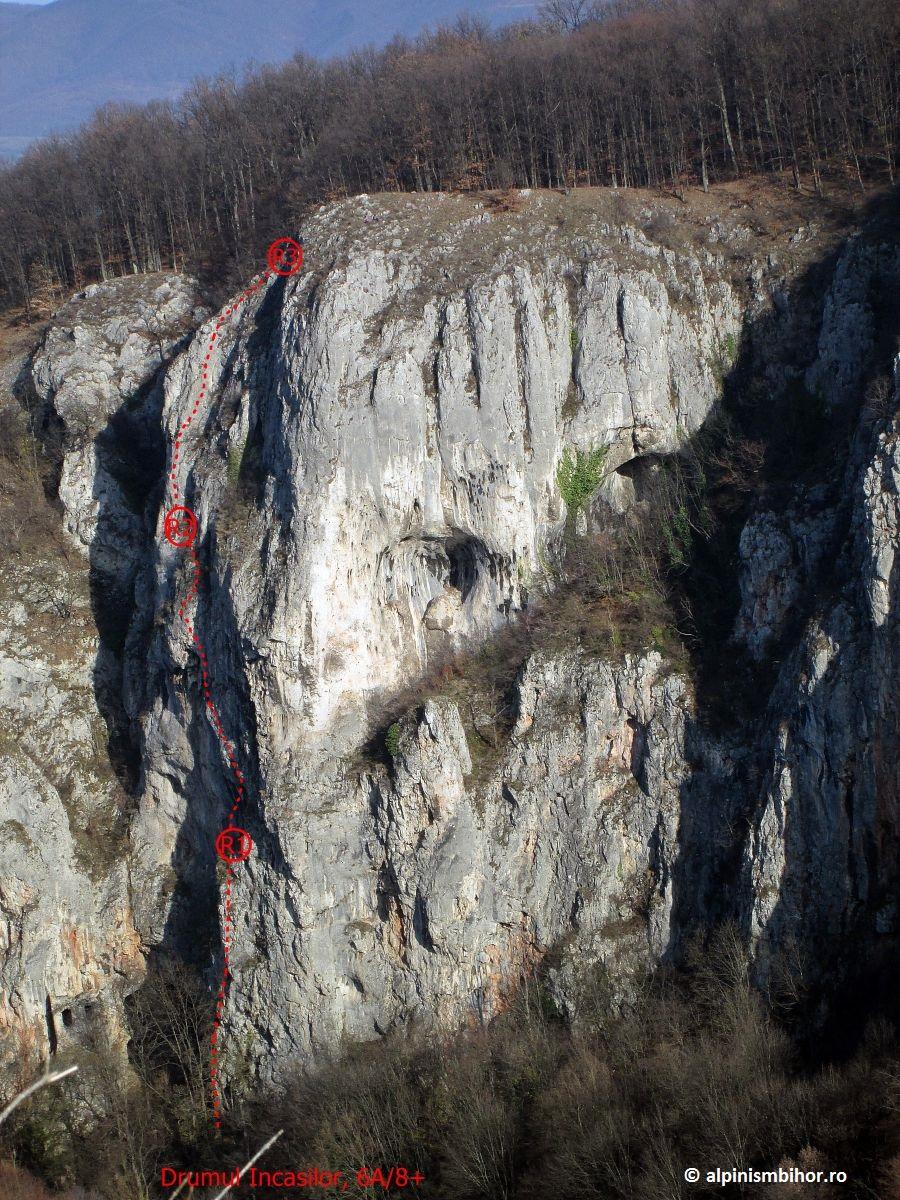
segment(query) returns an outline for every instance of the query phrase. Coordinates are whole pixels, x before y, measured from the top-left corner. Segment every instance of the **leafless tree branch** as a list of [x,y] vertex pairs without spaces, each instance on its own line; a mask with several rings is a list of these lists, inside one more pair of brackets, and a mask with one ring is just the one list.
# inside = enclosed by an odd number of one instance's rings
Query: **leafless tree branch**
[[[238,1180],[243,1176],[282,1135],[284,1131],[282,1129],[270,1138],[245,1165],[238,1174]],[[230,1184],[212,1199],[214,1200],[222,1200],[231,1191],[234,1184]]]
[[[284,1131],[281,1129],[267,1141],[241,1169],[237,1175],[237,1180],[227,1186],[212,1199],[214,1200],[222,1200],[243,1176],[275,1143],[282,1135]],[[181,1184],[171,1194],[168,1200],[175,1200],[181,1193],[186,1185],[187,1181]]]
[[58,1072],[51,1073],[48,1068],[41,1076],[17,1095],[0,1113],[0,1124],[4,1123],[16,1108],[38,1090],[49,1084],[55,1083],[77,1072],[79,1068],[75,1065]]

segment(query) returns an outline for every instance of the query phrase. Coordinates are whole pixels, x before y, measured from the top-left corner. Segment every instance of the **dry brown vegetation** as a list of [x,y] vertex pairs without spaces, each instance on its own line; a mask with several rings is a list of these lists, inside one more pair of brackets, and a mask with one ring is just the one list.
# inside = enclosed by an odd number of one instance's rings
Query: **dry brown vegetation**
[[457,702],[478,767],[490,766],[516,718],[516,678],[531,653],[577,651],[592,656],[611,657],[656,648],[674,667],[689,671],[695,635],[690,592],[684,586],[697,544],[707,542],[721,524],[721,510],[732,515],[759,489],[762,449],[720,416],[681,453],[652,463],[641,485],[641,497],[631,512],[621,518],[602,510],[587,533],[577,537],[570,528],[556,547],[547,550],[540,575],[528,583],[528,607],[481,645],[435,663],[426,674],[399,691],[374,699],[370,709],[371,733],[358,761],[361,766],[396,751],[397,723],[428,699],[447,697]]
[[[194,1084],[203,1073],[208,1006],[183,967],[152,979],[134,1019],[133,1084],[102,1086],[104,1054],[82,1068],[94,1077],[95,1100],[89,1109],[74,1086],[18,1117],[13,1141],[21,1161],[51,1180],[83,1183],[103,1198],[156,1197],[155,1168],[160,1161],[190,1167],[211,1160],[239,1163],[277,1128],[286,1130],[270,1166],[319,1164],[353,1179],[360,1165],[403,1163],[427,1177],[418,1194],[438,1200],[513,1200],[554,1195],[571,1200],[665,1200],[683,1196],[742,1195],[785,1200],[794,1194],[788,1187],[729,1189],[683,1182],[684,1167],[801,1165],[848,1172],[841,1197],[889,1196],[900,1140],[900,1047],[892,1025],[875,1020],[850,1055],[811,1070],[805,1064],[802,1046],[750,983],[747,955],[737,932],[728,927],[694,949],[684,969],[638,981],[628,1002],[618,1001],[601,967],[583,970],[577,1021],[564,1021],[544,980],[523,977],[513,1006],[493,1021],[441,1039],[411,1028],[376,1043],[349,1047],[340,1055],[292,1078],[274,1102],[247,1088],[232,1095],[227,1132],[214,1150]],[[769,998],[781,1014],[798,1016],[796,987]],[[837,1192],[809,1186],[802,1195],[828,1200]],[[39,1185],[29,1182],[23,1198],[45,1200]],[[149,1004],[155,1014],[150,1031],[143,1027]]]
[[89,1193],[80,1187],[68,1188],[63,1191],[51,1191],[44,1183],[29,1172],[9,1162],[0,1162],[0,1195],[6,1200],[100,1200],[98,1193]]
[[0,468],[0,519],[6,539],[5,548],[15,553],[29,546],[32,536],[40,540],[52,535],[61,544],[58,532],[58,519],[46,500],[46,487],[50,482],[52,466],[35,426],[36,415],[28,411],[26,390],[18,378],[27,357],[38,343],[47,323],[27,317],[23,311],[9,310],[0,315]]
[[75,635],[89,637],[93,626],[89,608],[87,569],[63,534],[59,513],[46,492],[52,465],[34,432],[29,417],[15,402],[4,403],[0,397],[0,581],[0,600],[6,607],[19,600],[28,612],[27,635],[51,662],[70,656]]

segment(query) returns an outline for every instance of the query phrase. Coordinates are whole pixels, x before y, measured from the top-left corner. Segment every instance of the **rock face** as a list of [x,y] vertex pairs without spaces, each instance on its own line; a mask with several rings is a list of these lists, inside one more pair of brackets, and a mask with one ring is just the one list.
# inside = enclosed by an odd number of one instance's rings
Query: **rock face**
[[[100,522],[105,512],[127,513],[134,505],[123,461],[109,452],[111,419],[123,424],[127,416],[151,429],[160,422],[146,396],[159,369],[170,359],[179,342],[202,316],[192,281],[171,275],[93,285],[57,312],[33,365],[34,386],[44,401],[52,399],[53,411],[64,430],[58,495],[64,509],[63,528],[87,550],[104,537]],[[138,521],[126,523],[107,534],[107,557],[114,558],[133,542],[143,545],[145,532]]]
[[[519,682],[518,718],[508,746],[495,755],[471,730],[459,705],[451,700],[430,701],[403,723],[391,766],[364,772],[360,782],[320,786],[302,820],[279,822],[282,860],[263,868],[264,855],[239,890],[240,948],[234,967],[244,981],[230,1014],[231,1027],[266,1028],[290,1057],[417,1020],[452,1025],[493,1016],[552,946],[565,946],[557,977],[562,1002],[575,1005],[578,965],[610,954],[622,973],[663,953],[670,937],[671,864],[677,849],[685,715],[691,704],[683,679],[665,675],[659,654],[611,665],[568,656],[532,659]],[[292,928],[272,938],[273,897],[293,915]],[[279,1067],[262,1062],[266,1075]]]
[[[721,339],[738,335],[742,309],[732,287],[694,255],[678,259],[632,234],[627,269],[602,228],[574,254],[564,238],[531,245],[528,261],[496,232],[497,255],[490,268],[473,269],[464,261],[467,243],[491,236],[446,200],[428,211],[415,254],[393,236],[418,217],[417,206],[375,225],[343,228],[353,207],[338,208],[307,231],[309,272],[278,286],[234,328],[225,327],[210,364],[212,387],[223,392],[223,409],[210,413],[182,470],[182,491],[198,490],[202,534],[216,538],[238,629],[258,657],[245,673],[270,739],[273,759],[357,733],[365,697],[399,686],[428,665],[430,632],[436,645],[457,647],[495,627],[526,602],[528,581],[541,571],[540,556],[566,516],[555,477],[561,450],[609,446],[609,470],[643,453],[672,451],[698,428],[719,394],[714,360]],[[228,465],[245,464],[257,496],[226,568],[218,515],[233,486]],[[167,378],[166,423],[172,433],[192,406],[204,341],[201,333]],[[263,357],[252,327],[272,323]],[[519,244],[528,245],[528,226],[519,231]]]
[[0,775],[0,906],[4,917],[0,946],[0,1022],[3,1063],[24,1068],[30,1055],[76,1042],[101,1028],[112,1045],[122,1045],[121,1004],[124,992],[141,980],[144,961],[129,892],[128,828],[135,805],[122,696],[123,650],[132,612],[134,574],[148,547],[143,502],[162,465],[160,369],[190,324],[199,318],[190,283],[175,276],[93,286],[57,314],[32,365],[33,387],[48,409],[48,432],[60,464],[58,494],[62,510],[62,536],[46,535],[29,543],[13,519],[6,527],[10,549],[0,562],[0,585],[9,601],[0,630],[0,704],[4,713]]
[[864,931],[892,949],[900,932],[900,915],[897,910],[898,776],[898,577],[894,557],[900,534],[900,425],[896,418],[865,438],[872,457],[855,456],[846,478],[852,505],[847,554],[851,584],[837,601],[810,621],[781,674],[771,701],[769,763],[744,858],[751,932],[758,944],[761,967],[784,945],[812,944],[829,967],[844,953],[848,940]]
[[[596,512],[632,505],[634,466],[675,452],[708,418],[743,337],[772,392],[803,376],[834,410],[854,403],[880,346],[870,296],[896,269],[895,251],[851,240],[813,314],[791,297],[803,260],[777,265],[787,243],[761,250],[737,223],[671,251],[603,205],[531,196],[520,213],[493,218],[464,199],[358,199],[324,209],[304,229],[307,271],[270,284],[224,323],[208,365],[212,403],[200,407],[178,467],[180,492],[197,513],[204,577],[194,621],[206,647],[217,705],[248,782],[241,818],[257,849],[237,874],[227,1044],[251,1045],[252,1067],[265,1079],[345,1037],[367,1038],[410,1020],[451,1024],[492,1015],[529,971],[545,969],[559,1005],[577,1013],[583,970],[603,961],[615,985],[678,949],[696,927],[727,917],[743,924],[763,972],[789,941],[824,949],[836,936],[887,937],[896,931],[889,889],[896,884],[896,647],[897,441],[883,416],[857,428],[840,500],[801,487],[786,505],[754,513],[744,531],[736,638],[758,659],[789,640],[766,714],[739,739],[706,730],[692,684],[654,649],[600,660],[576,648],[532,655],[518,677],[511,727],[499,730],[490,694],[436,694],[397,723],[382,762],[359,751],[393,694],[513,621],[537,591],[568,520],[556,473],[562,457],[608,448]],[[230,803],[228,767],[205,713],[196,654],[175,611],[185,588],[185,558],[160,537],[164,511],[149,469],[130,490],[122,484],[123,443],[142,446],[159,482],[168,468],[162,455],[196,401],[210,326],[178,343],[196,303],[189,282],[165,278],[149,307],[165,315],[154,339],[139,336],[147,285],[122,283],[113,330],[102,291],[61,314],[33,363],[37,387],[66,429],[60,487],[65,525],[113,601],[99,610],[98,703],[122,752],[135,806],[114,868],[77,903],[121,909],[124,942],[174,951],[213,969],[221,951],[214,839]],[[19,957],[4,967],[33,1028],[77,989],[28,952],[37,934],[21,926]],[[801,611],[843,530],[844,587],[816,612]],[[20,661],[3,679],[21,714],[30,714]],[[9,872],[34,888],[38,865]],[[35,817],[12,816],[34,840]],[[105,925],[97,943],[117,945]]]

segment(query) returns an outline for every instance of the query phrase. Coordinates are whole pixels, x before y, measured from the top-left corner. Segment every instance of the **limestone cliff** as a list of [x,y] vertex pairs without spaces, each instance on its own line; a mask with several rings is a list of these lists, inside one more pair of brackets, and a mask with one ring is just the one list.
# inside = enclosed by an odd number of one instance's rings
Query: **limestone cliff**
[[[838,245],[822,293],[802,284],[824,251],[813,230],[763,233],[745,213],[685,216],[673,200],[623,212],[617,197],[531,195],[518,213],[494,214],[465,198],[360,198],[324,208],[306,225],[303,275],[272,282],[223,326],[209,365],[211,403],[201,408],[180,466],[180,490],[199,516],[198,552],[208,574],[196,611],[223,720],[249,782],[244,823],[258,850],[238,874],[228,1033],[264,1078],[346,1036],[367,1038],[410,1020],[451,1024],[492,1014],[529,970],[545,970],[560,1006],[577,1011],[581,971],[605,961],[616,984],[679,949],[693,929],[730,917],[751,937],[763,977],[774,954],[800,942],[825,971],[835,938],[895,938],[896,759],[898,458],[894,395],[863,418],[853,414],[840,489],[799,478],[791,497],[761,498],[740,536],[740,598],[733,639],[755,658],[782,655],[766,710],[741,731],[714,732],[690,674],[653,648],[602,657],[577,646],[533,652],[517,677],[509,720],[498,734],[488,697],[436,692],[397,721],[382,759],[360,752],[400,691],[458,651],[480,644],[530,610],[564,539],[640,502],[640,472],[687,444],[712,414],[736,358],[775,398],[799,380],[818,397],[823,422],[857,408],[866,381],[886,362],[878,305],[897,283],[897,249],[874,235]],[[228,804],[228,774],[202,702],[197,657],[176,614],[185,561],[161,536],[164,454],[195,400],[209,333],[189,282],[172,277],[103,284],[59,313],[32,363],[33,383],[59,436],[62,524],[92,586],[94,625],[72,640],[61,680],[10,620],[0,681],[26,737],[11,747],[2,803],[23,834],[1,873],[8,939],[3,955],[7,1026],[36,1043],[85,1036],[101,996],[110,1016],[140,977],[135,951],[164,947],[213,969],[221,952],[214,838]],[[128,838],[95,879],[63,863],[94,788],[72,767],[77,790],[67,813],[44,724],[54,704],[63,738],[84,746],[91,712],[103,717],[116,754]],[[557,476],[562,456],[606,447],[605,476],[589,512],[567,513]],[[87,950],[59,938],[69,924],[92,931]],[[43,770],[28,748],[44,728]],[[50,1017],[67,1009],[64,1034]]]

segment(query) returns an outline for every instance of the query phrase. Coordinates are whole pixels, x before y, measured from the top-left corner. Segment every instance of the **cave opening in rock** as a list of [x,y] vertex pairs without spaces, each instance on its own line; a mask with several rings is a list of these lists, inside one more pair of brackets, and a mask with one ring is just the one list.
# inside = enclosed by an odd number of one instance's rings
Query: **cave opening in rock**
[[473,538],[460,536],[446,540],[445,548],[449,565],[448,583],[458,590],[464,602],[478,581],[479,543]]

